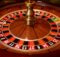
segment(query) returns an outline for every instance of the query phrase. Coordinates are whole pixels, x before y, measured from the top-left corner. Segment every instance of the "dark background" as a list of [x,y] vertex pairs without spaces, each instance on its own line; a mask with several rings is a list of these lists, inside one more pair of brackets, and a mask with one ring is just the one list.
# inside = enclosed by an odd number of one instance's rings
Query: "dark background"
[[[60,0],[34,0],[37,1],[42,1],[55,5],[60,6]],[[0,5],[7,3],[12,3],[19,2],[23,2],[27,0],[0,0]]]

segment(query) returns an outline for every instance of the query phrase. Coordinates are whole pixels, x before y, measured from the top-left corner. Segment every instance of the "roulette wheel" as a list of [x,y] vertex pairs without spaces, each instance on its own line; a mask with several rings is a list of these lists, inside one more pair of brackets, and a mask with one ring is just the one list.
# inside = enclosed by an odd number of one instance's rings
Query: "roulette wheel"
[[[48,11],[48,9],[45,9],[49,7],[44,5],[40,6],[39,3],[34,2],[36,1],[30,1],[30,0],[24,3],[21,3],[7,6],[7,7],[0,9],[1,13],[0,11],[0,18],[1,16],[0,21],[0,48],[5,49],[8,51],[14,52],[17,53],[32,54],[36,54],[45,53],[50,51],[54,51],[54,50],[59,48],[60,46],[59,47],[60,43],[60,20],[59,16],[56,16],[58,15],[51,13],[55,11],[51,11],[53,10]],[[49,9],[51,9],[50,7]]]

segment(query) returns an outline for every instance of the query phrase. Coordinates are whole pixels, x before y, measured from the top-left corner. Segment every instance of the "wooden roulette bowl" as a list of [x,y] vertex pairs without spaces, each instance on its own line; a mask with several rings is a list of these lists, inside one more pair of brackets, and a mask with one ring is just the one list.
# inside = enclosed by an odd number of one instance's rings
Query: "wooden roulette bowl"
[[[58,11],[60,10],[56,10],[53,6],[44,6],[38,5],[37,3],[33,6],[34,8],[34,14],[35,18],[37,18],[33,26],[27,26],[26,23],[25,19],[27,10],[25,4],[15,4],[4,7],[0,9],[1,13],[0,11],[0,18],[1,16],[0,21],[0,41],[1,45],[0,47],[3,49],[5,49],[12,52],[24,54],[35,54],[48,53],[56,50],[60,48],[60,26],[59,12]],[[49,10],[50,9],[52,10]]]

